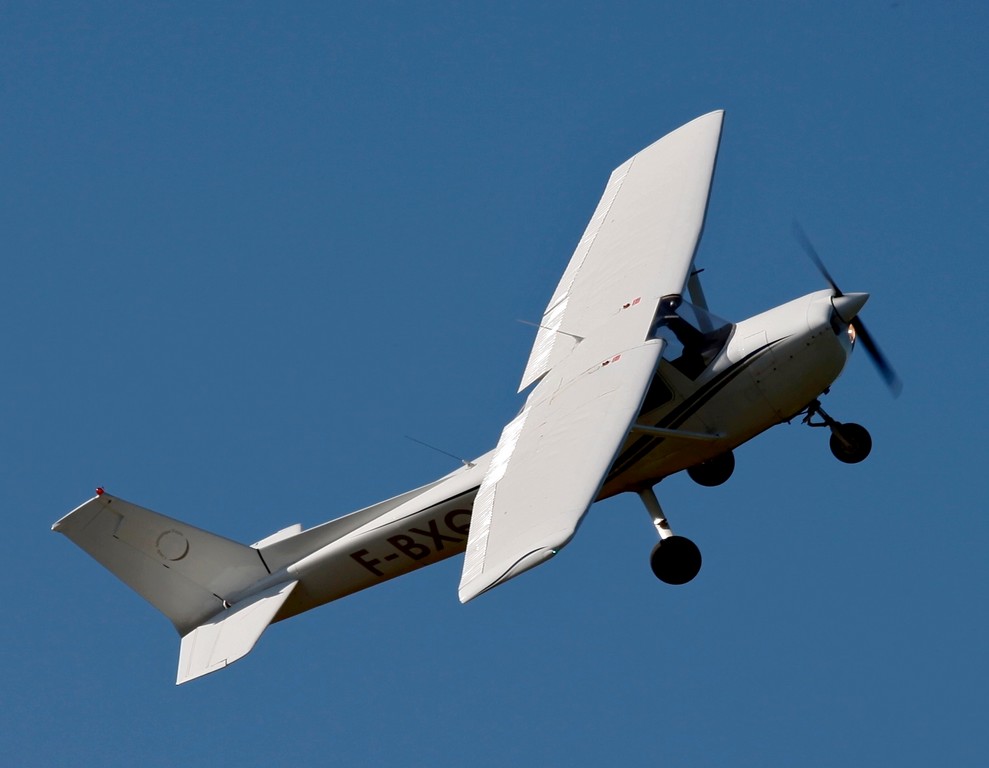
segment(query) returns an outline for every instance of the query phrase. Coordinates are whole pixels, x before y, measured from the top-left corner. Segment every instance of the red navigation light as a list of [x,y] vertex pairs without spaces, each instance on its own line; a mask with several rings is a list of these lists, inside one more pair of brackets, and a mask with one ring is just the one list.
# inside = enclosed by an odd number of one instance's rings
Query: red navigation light
[[105,492],[105,491],[103,487],[97,487],[96,490],[96,495],[98,496],[102,496]]

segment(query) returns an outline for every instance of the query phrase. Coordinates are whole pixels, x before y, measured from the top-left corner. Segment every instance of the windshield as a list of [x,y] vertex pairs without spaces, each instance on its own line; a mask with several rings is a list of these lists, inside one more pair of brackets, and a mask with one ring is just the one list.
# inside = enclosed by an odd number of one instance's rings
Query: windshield
[[702,308],[683,300],[681,296],[667,296],[661,300],[653,333],[653,338],[661,338],[667,343],[662,356],[682,373],[691,379],[696,379],[711,363],[723,349],[731,333],[733,325]]

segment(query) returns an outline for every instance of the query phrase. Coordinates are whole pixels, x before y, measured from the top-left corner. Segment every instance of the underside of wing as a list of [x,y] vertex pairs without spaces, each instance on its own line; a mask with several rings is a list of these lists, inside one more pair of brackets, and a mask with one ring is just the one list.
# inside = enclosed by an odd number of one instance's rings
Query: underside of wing
[[659,339],[642,340],[655,308],[642,306],[619,322],[640,337],[630,345],[616,328],[598,338],[582,342],[578,349],[537,385],[519,415],[505,427],[475,501],[459,595],[462,603],[550,558],[570,540],[586,511],[593,502],[637,414],[659,360],[663,345]]
[[476,497],[459,593],[462,603],[547,560],[569,541],[594,499],[638,413],[659,360],[664,343],[652,335],[661,297],[683,293],[703,227],[724,114],[719,111],[702,116],[644,149],[613,172],[603,196],[545,312],[520,388],[536,384],[519,415],[505,427]]
[[540,379],[572,351],[580,340],[592,334],[630,302],[681,293],[688,277],[704,222],[723,121],[723,111],[716,111],[695,119],[635,155],[613,171],[603,195],[544,314],[520,386],[521,391]]

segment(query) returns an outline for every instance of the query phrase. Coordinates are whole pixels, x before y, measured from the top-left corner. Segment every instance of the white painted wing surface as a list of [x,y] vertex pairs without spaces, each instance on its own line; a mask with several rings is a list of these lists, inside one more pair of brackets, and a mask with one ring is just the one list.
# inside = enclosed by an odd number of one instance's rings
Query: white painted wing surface
[[547,560],[568,542],[594,499],[638,412],[661,355],[663,341],[646,339],[658,301],[633,306],[599,334],[586,340],[534,388],[520,414],[505,427],[475,501],[459,594],[461,602],[466,602],[485,591]]
[[663,349],[661,340],[649,339],[661,296],[683,293],[703,227],[724,114],[719,111],[702,116],[654,143],[614,171],[598,206],[546,310],[521,385],[521,390],[538,381],[518,416],[505,427],[475,500],[459,595],[462,603],[550,558],[569,541],[596,496],[640,408]]
[[723,111],[715,111],[696,119],[664,137],[629,159],[613,172],[600,201],[543,316],[519,389],[523,390],[542,377],[570,353],[578,343],[606,323],[629,301],[682,293],[702,231],[722,127]]

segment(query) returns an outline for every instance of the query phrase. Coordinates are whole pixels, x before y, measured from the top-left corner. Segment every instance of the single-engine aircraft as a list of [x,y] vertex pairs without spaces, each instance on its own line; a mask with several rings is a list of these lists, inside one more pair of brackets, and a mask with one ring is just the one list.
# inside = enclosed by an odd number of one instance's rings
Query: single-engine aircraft
[[675,586],[693,580],[702,565],[700,551],[688,538],[674,534],[652,488],[662,479],[681,470],[705,487],[724,483],[734,471],[733,449],[773,426],[802,415],[804,424],[830,428],[830,449],[842,462],[860,462],[871,450],[871,436],[861,425],[837,422],[823,410],[819,400],[842,370],[858,340],[895,393],[901,382],[858,318],[869,294],[841,292],[801,230],[796,234],[831,286],[732,324],[709,311],[693,262],[703,228],[724,116],[719,110],[693,120],[639,152],[615,170],[540,322],[519,391],[530,390],[521,411],[506,425],[495,448],[434,482],[305,531],[298,523],[247,546],[143,508],[98,489],[96,495],[54,524],[52,529],[67,536],[167,616],[181,635],[177,685],[222,668],[248,654],[268,625],[465,551],[459,598],[463,603],[552,558],[570,541],[592,503],[624,492],[640,496],[660,537],[651,554],[651,566],[658,579]]

